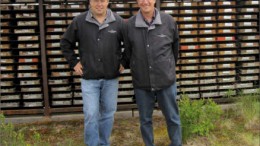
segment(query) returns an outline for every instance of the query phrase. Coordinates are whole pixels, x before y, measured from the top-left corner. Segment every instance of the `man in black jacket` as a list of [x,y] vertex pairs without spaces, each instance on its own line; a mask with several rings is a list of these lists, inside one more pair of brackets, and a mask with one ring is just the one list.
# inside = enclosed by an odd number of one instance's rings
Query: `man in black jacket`
[[[123,40],[122,32],[123,24],[123,19],[119,16],[107,8],[109,0],[90,0],[90,10],[83,13],[75,17],[64,34],[61,40],[61,48],[65,57],[68,61],[70,65],[78,75],[82,76],[81,85],[83,100],[84,124],[84,140],[87,146],[109,146],[110,144],[109,138],[110,138],[114,120],[114,114],[116,110],[118,90],[118,77],[123,68],[120,64],[121,52],[121,43]],[[79,59],[75,56],[74,49],[77,41],[78,43]]]
[[182,146],[181,129],[181,125],[178,108],[176,100],[177,93],[176,76],[175,70],[178,57],[179,45],[179,38],[177,25],[171,16],[160,12],[154,7],[156,0],[137,0],[140,9],[136,16],[130,18],[126,26],[126,30],[125,55],[124,54],[125,61],[123,64],[126,68],[129,63],[130,65],[131,71],[133,78],[133,84],[140,117],[141,128],[140,126],[143,139],[146,146],[154,146],[154,142],[152,120],[152,115],[156,99],[157,99],[159,105],[166,120],[168,133],[171,142],[171,146]]

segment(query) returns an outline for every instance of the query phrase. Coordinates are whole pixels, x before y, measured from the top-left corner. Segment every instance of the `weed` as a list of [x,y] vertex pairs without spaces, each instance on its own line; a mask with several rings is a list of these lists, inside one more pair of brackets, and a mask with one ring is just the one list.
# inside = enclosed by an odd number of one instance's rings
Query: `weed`
[[48,146],[51,144],[47,144],[49,143],[43,141],[41,137],[40,133],[36,132],[35,128],[33,133],[32,138],[33,144],[28,143],[25,139],[24,134],[24,129],[19,130],[15,130],[14,125],[11,123],[6,123],[5,120],[5,116],[2,114],[0,114],[0,140],[0,145],[3,146],[32,146],[30,145],[37,146]]
[[229,98],[230,98],[235,95],[236,95],[236,91],[231,89],[230,89],[225,93],[224,97]]
[[0,140],[1,138],[0,143],[0,145],[3,146],[25,146],[29,145],[25,142],[24,137],[24,135],[23,134],[19,132],[15,132],[14,129],[14,128],[13,124],[9,123],[5,123],[5,118],[3,114],[0,114]]

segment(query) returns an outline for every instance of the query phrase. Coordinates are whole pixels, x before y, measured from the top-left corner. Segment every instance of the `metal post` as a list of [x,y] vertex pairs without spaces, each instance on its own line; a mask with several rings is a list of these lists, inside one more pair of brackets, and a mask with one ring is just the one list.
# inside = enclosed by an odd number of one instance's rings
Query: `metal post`
[[46,57],[46,53],[45,36],[45,29],[44,31],[45,26],[44,21],[43,4],[43,0],[39,0],[39,16],[40,34],[40,41],[41,53],[42,73],[43,89],[44,107],[44,115],[46,116],[50,116],[50,107],[49,103],[48,86],[47,70],[47,66],[46,64],[47,62]]
[[[258,13],[258,25],[259,29],[258,27],[259,35],[260,37],[260,18],[259,20],[260,15],[260,11]],[[260,88],[260,81],[258,81],[258,88]],[[259,55],[258,58],[260,62],[260,51],[258,55]],[[260,77],[260,65],[259,67],[259,79]],[[260,2],[258,3],[259,5],[258,6],[259,8],[258,9],[260,10]],[[260,43],[260,38],[259,40],[259,45]],[[259,46],[259,51],[260,49],[260,44]]]

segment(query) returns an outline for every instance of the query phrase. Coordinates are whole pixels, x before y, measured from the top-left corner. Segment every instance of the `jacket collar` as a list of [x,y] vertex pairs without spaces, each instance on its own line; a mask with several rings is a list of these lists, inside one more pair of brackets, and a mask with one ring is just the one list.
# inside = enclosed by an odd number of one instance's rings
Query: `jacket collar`
[[150,26],[148,26],[143,17],[140,10],[138,12],[136,16],[135,25],[135,27],[144,27],[148,28],[151,27],[151,29],[155,28],[155,25],[161,25],[162,23],[159,11],[155,8],[155,18]]
[[100,24],[94,17],[90,9],[86,16],[85,20],[88,22],[93,23],[99,26],[99,30],[100,30],[109,26],[109,23],[111,23],[115,21],[116,21],[115,17],[112,11],[110,10],[112,9],[107,9],[107,14],[105,20],[103,24]]

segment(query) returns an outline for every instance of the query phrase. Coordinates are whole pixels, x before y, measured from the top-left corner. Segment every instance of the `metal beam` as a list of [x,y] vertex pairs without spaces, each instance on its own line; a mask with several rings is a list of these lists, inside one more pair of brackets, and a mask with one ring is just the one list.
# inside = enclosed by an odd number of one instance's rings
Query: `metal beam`
[[15,110],[1,110],[2,113],[7,116],[16,115],[32,115],[39,114],[43,114],[44,110],[45,109],[19,109]]
[[50,110],[48,88],[48,82],[47,71],[47,67],[46,63],[47,63],[46,57],[46,53],[45,36],[45,28],[43,8],[43,0],[39,0],[38,11],[39,9],[39,15],[40,33],[40,41],[41,53],[42,77],[43,89],[44,107],[44,115],[46,116],[50,116]]

